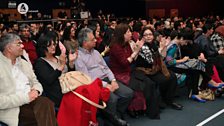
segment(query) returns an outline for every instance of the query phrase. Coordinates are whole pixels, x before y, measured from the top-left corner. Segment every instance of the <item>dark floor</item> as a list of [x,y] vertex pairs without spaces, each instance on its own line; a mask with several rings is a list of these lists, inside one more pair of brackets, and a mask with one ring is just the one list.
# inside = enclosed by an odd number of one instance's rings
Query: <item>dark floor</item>
[[[195,126],[214,114],[223,109],[224,109],[224,95],[220,98],[216,98],[216,100],[214,101],[208,101],[205,103],[201,103],[188,99],[186,94],[182,92],[186,92],[184,88],[179,90],[179,97],[176,98],[177,102],[182,104],[184,107],[183,111],[174,110],[170,108],[165,108],[167,109],[162,110],[161,115],[160,114],[161,118],[160,120],[152,120],[148,118],[143,116],[138,119],[128,118],[128,122],[133,126]],[[224,113],[222,113],[222,114],[218,116],[204,125],[202,126],[224,126]]]

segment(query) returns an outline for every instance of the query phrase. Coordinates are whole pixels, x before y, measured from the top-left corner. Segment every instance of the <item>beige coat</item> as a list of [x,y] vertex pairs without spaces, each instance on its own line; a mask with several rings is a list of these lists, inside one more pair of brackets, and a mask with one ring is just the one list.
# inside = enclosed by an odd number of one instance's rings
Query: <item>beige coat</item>
[[[0,121],[1,121],[9,125],[10,126],[18,126],[19,107],[25,104],[28,104],[29,102],[29,98],[28,94],[22,93],[16,94],[16,81],[13,77],[12,79],[12,65],[11,60],[10,60],[7,58],[0,52],[0,68],[1,72],[0,77]],[[43,89],[41,85],[37,79],[33,71],[32,66],[30,63],[20,58],[19,59],[19,64],[21,69],[27,76],[29,80],[31,88],[33,88],[39,91],[41,95]]]

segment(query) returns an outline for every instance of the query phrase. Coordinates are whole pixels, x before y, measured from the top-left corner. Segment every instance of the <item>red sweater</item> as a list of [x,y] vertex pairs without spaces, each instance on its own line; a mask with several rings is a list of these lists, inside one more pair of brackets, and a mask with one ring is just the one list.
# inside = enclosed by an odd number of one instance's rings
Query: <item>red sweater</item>
[[33,65],[34,63],[38,57],[37,54],[35,46],[33,42],[31,41],[27,41],[29,42],[23,42],[24,48],[27,53],[28,53],[29,57],[30,60]]
[[127,59],[127,58],[131,56],[132,52],[131,48],[129,44],[124,47],[118,44],[114,44],[110,49],[110,67],[115,76],[116,79],[121,81],[126,84],[128,84],[128,83],[130,79],[131,65]]

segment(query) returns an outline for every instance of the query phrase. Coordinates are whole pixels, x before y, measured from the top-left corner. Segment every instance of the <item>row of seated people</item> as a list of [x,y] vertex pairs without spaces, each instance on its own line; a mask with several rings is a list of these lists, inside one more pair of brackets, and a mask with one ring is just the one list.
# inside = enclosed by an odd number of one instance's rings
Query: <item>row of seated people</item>
[[[120,24],[115,28],[110,49],[110,63],[111,71],[108,67],[98,52],[94,48],[96,45],[95,37],[91,29],[85,28],[80,31],[77,39],[80,45],[78,53],[77,52],[67,51],[67,58],[65,54],[66,50],[59,47],[58,36],[53,32],[46,33],[41,36],[37,44],[37,54],[39,58],[33,63],[36,76],[43,86],[46,96],[50,98],[60,110],[60,104],[63,96],[58,78],[61,74],[70,70],[76,70],[84,72],[93,79],[99,78],[103,80],[103,86],[109,89],[112,95],[110,96],[107,109],[103,113],[106,115],[107,119],[115,125],[129,125],[125,120],[125,112],[133,96],[133,89],[135,92],[142,91],[145,98],[145,104],[144,109],[146,109],[146,114],[153,119],[159,119],[159,103],[163,102],[175,109],[181,110],[182,106],[174,102],[174,98],[177,81],[176,75],[172,71],[178,72],[169,67],[167,68],[166,65],[171,66],[173,67],[178,60],[174,60],[176,55],[172,49],[176,48],[178,44],[186,44],[186,41],[179,41],[179,42],[170,44],[170,53],[168,48],[166,60],[167,64],[165,65],[159,53],[154,37],[153,30],[149,28],[142,29],[142,39],[136,42],[136,46],[131,47],[129,44],[132,36],[130,29],[127,24]],[[198,82],[197,78],[195,80],[190,77],[194,82],[187,86],[191,89],[194,94],[189,96],[201,102],[206,102],[198,96],[197,86]],[[197,76],[201,74],[206,77],[205,71],[202,64],[194,68],[196,70]],[[208,82],[214,87],[223,87],[216,83],[211,79],[203,81],[205,88]],[[131,73],[131,63],[135,63],[135,69],[132,75]],[[182,72],[187,70],[182,70],[179,74],[185,73],[189,77],[192,72]],[[174,32],[174,38],[179,38],[178,34]],[[188,56],[184,58],[183,62],[188,61]],[[57,49],[64,53],[57,53]],[[111,86],[107,84],[111,82]],[[54,56],[59,54],[59,57]],[[73,68],[75,63],[75,69]]]
[[[222,81],[217,73],[216,68],[217,63],[218,62],[214,63],[214,58],[207,61],[203,54],[198,51],[197,45],[191,43],[189,35],[190,30],[186,28],[180,32],[176,31],[171,32],[171,41],[166,46],[166,55],[163,55],[166,64],[168,69],[176,73],[176,78],[177,76],[181,83],[185,80],[189,90],[189,98],[193,99],[200,102],[206,102],[207,99],[204,99],[202,95],[199,94],[199,88],[198,83],[200,83],[200,90],[204,90],[209,87],[213,89],[222,89],[223,85]],[[141,36],[143,37],[142,41],[145,41],[145,43],[142,47],[141,51],[146,51],[142,53],[135,52],[131,53],[134,49],[131,51],[130,47],[125,47],[125,44],[118,46],[119,40],[115,40],[116,45],[113,42],[110,51],[108,64],[111,68],[117,79],[121,80],[135,90],[135,98],[131,104],[129,109],[133,111],[138,110],[146,110],[145,105],[147,106],[147,96],[146,101],[141,97],[146,95],[145,88],[146,88],[143,82],[144,79],[144,76],[137,72],[141,71],[149,77],[152,76],[151,80],[156,81],[153,79],[158,71],[159,67],[157,70],[156,65],[161,64],[158,59],[155,58],[156,53],[158,50],[158,45],[162,44],[157,42],[154,38],[154,31],[151,27],[146,27],[141,31]],[[131,61],[135,60],[135,65],[134,72],[131,73],[131,68],[129,63],[126,59]],[[180,47],[183,46],[182,50],[186,51],[188,56],[183,57],[181,56]],[[223,49],[219,49],[221,50],[216,52],[217,51],[212,50],[216,55],[223,54]],[[162,64],[159,71],[165,75],[168,73],[164,71],[164,67]],[[217,79],[215,81],[210,77],[215,70]],[[202,75],[202,82],[199,82],[199,76]],[[136,100],[140,100],[142,104],[136,103]],[[191,52],[195,53],[196,56],[188,55],[193,53]],[[219,56],[219,61],[224,57]],[[190,46],[190,49],[188,46],[188,52],[186,45]],[[144,53],[148,53],[147,57],[146,57]],[[135,57],[137,53],[138,53],[138,58]],[[127,42],[131,41],[125,38]],[[212,51],[206,49],[203,51]],[[147,63],[151,62],[151,66]],[[218,67],[223,67],[218,64]],[[153,61],[158,62],[154,64]],[[138,83],[140,79],[142,82]],[[139,91],[143,91],[143,94],[140,92]],[[204,31],[208,32],[208,29]],[[127,35],[127,32],[123,33]],[[147,41],[150,44],[147,45]],[[155,56],[149,56],[153,54]],[[166,77],[160,77],[160,79]],[[114,37],[116,34],[114,32]],[[190,60],[189,56],[192,58]],[[146,47],[143,46],[148,45]],[[140,108],[137,106],[141,106]],[[137,79],[138,81],[134,80]],[[143,61],[146,60],[146,62]],[[149,91],[149,89],[146,90]]]
[[[21,48],[26,50],[27,51],[23,51],[23,59],[33,64],[35,72],[39,81],[40,81],[44,89],[44,94],[54,102],[55,106],[55,107],[59,108],[62,97],[62,94],[59,83],[58,78],[61,74],[69,69],[71,71],[74,66],[73,61],[75,58],[77,54],[76,53],[72,54],[70,51],[68,57],[69,64],[67,68],[66,57],[64,53],[61,53],[60,57],[55,57],[56,53],[57,51],[58,53],[59,46],[57,33],[56,35],[55,32],[47,32],[41,36],[37,44],[33,43],[30,39],[30,33],[29,26],[27,25],[21,25],[20,30],[20,34],[22,41],[17,44]],[[104,112],[108,119],[112,120],[115,125],[127,125],[127,122],[121,119],[117,116],[116,111],[116,107],[118,96],[114,95],[115,96],[111,95],[111,108],[108,104],[108,110]],[[129,90],[123,89],[125,94],[120,95],[125,97],[123,98],[119,98],[119,101],[122,102],[122,106],[123,106],[125,107],[118,107],[122,111],[126,111],[124,110],[123,110],[128,104],[128,102],[131,98],[132,97],[130,88]],[[106,86],[112,90],[114,90],[118,88],[118,86],[115,79],[114,81],[113,75],[111,74],[113,76],[108,76],[105,81],[113,83],[113,89],[111,85]],[[48,75],[45,78],[41,75],[46,75],[44,74]],[[8,124],[10,124],[6,121],[2,121],[5,122]],[[37,57],[41,57],[38,60]],[[36,46],[37,48],[37,53],[36,50]],[[122,86],[119,88],[122,89]],[[50,47],[49,51],[48,47]],[[51,73],[50,74],[46,74],[47,73]],[[61,49],[60,52],[62,52]],[[44,68],[46,67],[47,69]]]
[[[63,95],[61,91],[59,79],[58,79],[61,75],[61,74],[66,72],[74,67],[74,62],[80,62],[79,58],[85,58],[80,61],[87,61],[89,64],[78,63],[75,67],[77,71],[80,71],[90,76],[94,81],[97,77],[103,80],[103,86],[109,89],[111,92],[109,100],[107,102],[107,108],[102,112],[108,120],[114,123],[114,125],[129,125],[126,121],[122,119],[129,103],[132,97],[132,90],[123,85],[119,82],[117,83],[113,74],[110,70],[106,65],[105,62],[99,63],[99,58],[104,61],[100,54],[97,52],[98,56],[93,56],[96,54],[88,55],[88,51],[91,52],[96,52],[92,50],[95,44],[95,38],[91,30],[85,28],[80,31],[79,35],[80,43],[85,49],[82,53],[81,46],[78,52],[72,53],[71,50],[68,55],[68,69],[66,63],[66,49],[61,43],[56,43],[57,36],[55,36],[54,32],[50,32],[42,36],[39,41],[37,47],[37,51],[40,58],[35,62],[34,66],[34,70],[36,74],[38,79],[42,84],[45,90],[46,96],[47,96],[54,101],[56,106],[59,107],[58,118],[58,122],[60,126],[64,124],[60,119],[62,111],[60,111],[62,98]],[[57,44],[61,52],[59,57],[55,57],[56,49]],[[93,69],[85,68],[91,66]],[[103,71],[101,70],[104,66]],[[79,54],[77,58],[77,53]],[[72,122],[67,122],[68,124]],[[98,67],[101,64],[103,65]],[[91,65],[96,65],[94,66]],[[72,121],[74,120],[69,120]]]
[[[58,78],[61,74],[62,73],[68,70],[66,66],[67,66],[66,60],[65,49],[62,45],[60,46],[60,43],[57,43],[57,36],[54,32],[51,32],[44,34],[41,36],[37,45],[37,53],[40,58],[33,64],[34,66],[34,70],[36,74],[38,79],[41,83],[43,86],[45,95],[49,98],[54,102],[56,107],[59,107],[62,99],[62,94]],[[128,125],[128,123],[117,116],[116,109],[117,104],[119,104],[119,108],[121,112],[125,111],[126,107],[131,99],[132,97],[132,93],[131,89],[125,89],[125,87],[122,88],[122,84],[118,90],[118,85],[112,74],[110,70],[108,69],[109,74],[108,72],[108,78],[105,78],[105,82],[111,82],[113,86],[105,84],[107,85],[108,89],[113,90],[117,89],[117,92],[121,94],[118,97],[115,93],[113,96],[111,92],[110,99],[108,102],[109,103],[107,108],[104,112],[108,119],[116,125]],[[74,67],[74,63],[73,63],[77,56],[77,55],[78,54],[69,52],[68,58],[69,63],[68,66],[70,70]],[[22,50],[24,46],[20,39],[18,38],[20,40],[17,44],[20,50],[20,56],[23,52],[23,50]],[[61,47],[60,49],[61,53],[59,57],[55,57],[56,47]],[[86,38],[82,41],[87,41]],[[121,103],[118,103],[118,98]],[[88,35],[86,35],[82,37],[86,37]],[[59,110],[59,115],[60,113],[60,108]],[[8,124],[7,120],[6,123]],[[118,91],[121,90],[123,91]]]
[[[107,103],[107,108],[103,112],[108,120],[115,125],[130,125],[124,120],[125,116],[125,112],[133,96],[133,90],[115,79],[114,75],[108,67],[105,62],[101,56],[97,51],[93,49],[95,45],[95,38],[91,29],[85,28],[80,31],[79,36],[79,42],[81,46],[78,55],[79,55],[77,59],[77,54],[69,52],[68,57],[68,66],[71,70],[74,66],[74,59],[75,61],[76,70],[81,71],[89,75],[92,79],[99,78],[103,80],[103,85],[108,88],[111,92],[109,100]],[[43,86],[45,95],[52,100],[59,109],[59,118],[60,112],[60,103],[63,95],[61,91],[59,82],[58,78],[64,71],[69,70],[65,67],[66,65],[66,51],[60,43],[57,43],[57,35],[53,32],[49,32],[41,36],[37,45],[37,51],[40,58],[34,63],[34,70],[37,77],[40,82]],[[5,42],[4,39],[6,39],[10,36],[16,36],[10,42],[7,40],[10,44],[4,45],[5,46],[9,45],[11,48],[7,48],[6,53],[3,49],[3,58],[9,55],[6,54],[17,55],[13,57],[14,63],[23,53],[23,44],[18,36],[14,34],[7,34],[1,38],[3,39],[1,42]],[[156,119],[160,119],[158,113],[149,112],[148,115],[151,118]],[[60,49],[61,53],[59,57],[55,57],[56,47],[61,47]],[[35,91],[35,96],[30,95],[33,101],[41,91],[33,90],[33,86],[31,91]],[[171,104],[178,108],[183,107],[176,104],[174,104],[171,100],[170,104]],[[31,87],[27,86],[20,90],[24,90],[27,88],[28,93]],[[12,53],[17,50],[15,49],[11,47],[14,44],[14,42],[18,52]],[[21,59],[23,63],[29,64],[29,62]],[[21,125],[26,125],[25,122],[27,121],[23,121]],[[83,59],[85,62],[90,64],[83,64]],[[10,122],[3,120],[8,124],[10,125]],[[88,51],[94,54],[89,55]],[[18,120],[13,123],[18,124]],[[87,68],[84,67],[90,67],[93,69]],[[92,61],[88,59],[93,58]],[[21,76],[23,72],[20,71]],[[92,71],[86,71],[88,70],[94,70]],[[18,108],[22,109],[18,105]],[[52,120],[51,118],[47,120]],[[41,119],[37,121],[42,121]],[[50,88],[47,86],[51,86]],[[5,47],[2,48],[5,49]],[[7,104],[7,102],[4,103]]]

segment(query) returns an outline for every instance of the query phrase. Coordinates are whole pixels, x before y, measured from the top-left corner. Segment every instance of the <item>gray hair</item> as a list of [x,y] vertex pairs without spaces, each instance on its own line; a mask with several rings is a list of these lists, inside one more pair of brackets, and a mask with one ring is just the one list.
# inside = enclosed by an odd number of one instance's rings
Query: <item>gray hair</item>
[[31,27],[29,25],[24,23],[25,24],[21,24],[19,27],[19,31],[22,31],[24,29],[29,29]]
[[2,53],[5,49],[5,48],[8,44],[13,42],[21,38],[17,35],[13,33],[9,33],[4,35],[0,38],[0,50]]
[[88,41],[89,37],[88,39],[88,35],[89,33],[93,33],[93,32],[90,28],[82,28],[79,32],[77,39],[78,41],[80,46],[82,47],[84,41]]

